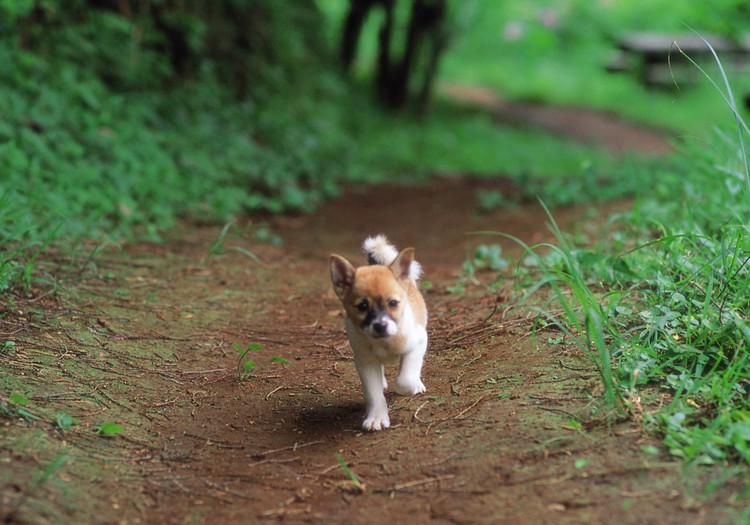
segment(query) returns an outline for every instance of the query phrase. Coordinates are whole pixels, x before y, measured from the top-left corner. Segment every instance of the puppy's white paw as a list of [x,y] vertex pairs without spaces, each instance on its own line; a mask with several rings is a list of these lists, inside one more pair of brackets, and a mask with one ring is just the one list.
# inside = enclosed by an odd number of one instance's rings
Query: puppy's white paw
[[397,379],[396,383],[394,387],[394,391],[400,395],[407,396],[412,396],[424,393],[426,392],[426,388],[420,379],[413,380],[409,380],[409,381]]
[[390,427],[390,420],[388,414],[387,413],[372,414],[368,414],[362,425],[363,430],[368,431],[379,431],[386,428]]

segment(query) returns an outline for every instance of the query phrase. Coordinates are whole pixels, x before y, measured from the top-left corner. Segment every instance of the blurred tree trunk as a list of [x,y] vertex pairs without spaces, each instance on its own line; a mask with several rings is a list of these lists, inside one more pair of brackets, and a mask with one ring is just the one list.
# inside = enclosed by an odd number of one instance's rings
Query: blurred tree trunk
[[[404,48],[399,54],[394,48],[395,32],[394,10],[397,0],[350,0],[350,8],[344,24],[341,47],[341,56],[343,65],[346,70],[350,70],[356,56],[357,47],[365,21],[372,10],[379,7],[383,9],[384,19],[378,35],[377,70],[375,76],[375,86],[378,97],[389,107],[395,109],[404,108],[412,98],[423,110],[429,102],[433,82],[438,69],[439,59],[447,44],[446,17],[446,0],[412,0]],[[410,93],[414,77],[420,77],[420,84],[415,93]]]

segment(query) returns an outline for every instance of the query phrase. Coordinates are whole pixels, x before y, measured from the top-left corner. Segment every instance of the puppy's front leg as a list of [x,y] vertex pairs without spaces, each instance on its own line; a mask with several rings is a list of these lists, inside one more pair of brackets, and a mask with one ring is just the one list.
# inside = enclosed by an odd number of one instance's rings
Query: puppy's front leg
[[426,334],[420,340],[417,346],[411,351],[403,355],[401,359],[399,373],[395,384],[394,389],[398,394],[411,396],[423,393],[427,390],[421,379],[421,372],[426,351],[427,341]]
[[386,399],[383,392],[384,382],[384,372],[382,363],[372,360],[367,360],[355,354],[355,365],[360,377],[363,387],[366,404],[367,415],[362,426],[364,430],[371,431],[377,431],[389,427],[390,423]]

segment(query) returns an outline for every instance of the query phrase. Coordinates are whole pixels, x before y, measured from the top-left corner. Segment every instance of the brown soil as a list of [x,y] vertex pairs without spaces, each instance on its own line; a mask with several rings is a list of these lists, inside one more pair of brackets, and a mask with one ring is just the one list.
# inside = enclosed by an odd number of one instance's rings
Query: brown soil
[[[706,483],[723,472],[706,469],[686,471],[638,421],[608,419],[603,412],[596,373],[575,348],[553,331],[532,335],[530,317],[516,306],[509,286],[492,293],[484,286],[470,286],[465,293],[449,294],[468,252],[480,242],[498,242],[514,257],[521,250],[504,238],[466,234],[478,230],[499,230],[531,243],[550,238],[546,218],[537,204],[523,204],[516,210],[477,214],[475,194],[480,187],[509,190],[506,183],[443,179],[426,186],[353,187],[312,215],[271,219],[270,228],[285,240],[280,248],[256,241],[257,224],[252,222],[229,233],[217,255],[207,256],[219,235],[219,227],[185,227],[164,244],[140,244],[99,254],[73,297],[18,305],[0,324],[17,346],[3,355],[8,370],[38,378],[39,388],[30,394],[27,410],[41,419],[3,419],[2,513],[8,523],[219,523],[476,524],[557,523],[677,524],[732,523],[739,487],[729,484],[704,495]],[[398,246],[415,245],[429,284],[424,293],[430,313],[430,345],[423,377],[428,393],[417,397],[389,396],[392,428],[378,433],[362,433],[363,398],[343,329],[342,312],[328,281],[327,257],[333,250],[360,261],[358,246],[367,234],[386,232]],[[257,364],[252,375],[240,380],[235,344],[259,343],[263,348],[247,354]],[[564,226],[593,220],[589,209],[556,210],[555,219]],[[109,437],[98,436],[91,429],[103,421],[119,422],[125,432]],[[50,424],[56,411],[74,414],[79,424],[62,430]],[[362,485],[356,487],[339,462],[339,454]],[[656,447],[658,454],[644,453],[644,447]],[[66,461],[53,469],[55,458]]]

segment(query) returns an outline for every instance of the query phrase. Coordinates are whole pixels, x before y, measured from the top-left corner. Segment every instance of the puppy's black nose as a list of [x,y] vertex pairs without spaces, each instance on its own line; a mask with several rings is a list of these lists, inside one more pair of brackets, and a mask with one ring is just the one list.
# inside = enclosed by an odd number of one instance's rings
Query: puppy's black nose
[[377,321],[373,323],[373,329],[375,333],[379,335],[383,335],[385,334],[387,329],[387,325],[386,324],[382,322]]

